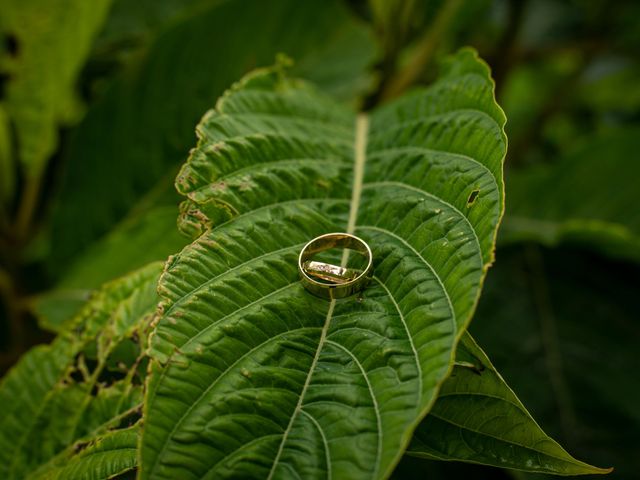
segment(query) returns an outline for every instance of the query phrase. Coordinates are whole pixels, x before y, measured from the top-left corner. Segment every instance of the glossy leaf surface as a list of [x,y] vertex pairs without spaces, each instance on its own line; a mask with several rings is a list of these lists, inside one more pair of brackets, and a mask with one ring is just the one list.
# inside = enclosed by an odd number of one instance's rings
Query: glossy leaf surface
[[[187,199],[181,209],[181,227],[199,238],[169,262],[160,282],[162,314],[151,342],[152,361],[147,394],[141,456],[141,478],[223,478],[235,475],[254,478],[383,478],[389,475],[419,421],[428,411],[453,362],[455,346],[471,318],[487,266],[491,263],[496,230],[502,210],[502,162],[505,154],[504,117],[493,98],[493,86],[486,66],[468,49],[453,57],[438,82],[366,116],[358,116],[323,96],[307,84],[287,77],[280,68],[253,73],[228,91],[198,125],[199,143],[178,177],[177,188]],[[296,258],[301,246],[314,236],[333,231],[352,231],[369,242],[375,257],[375,278],[362,296],[331,302],[309,295],[297,281]]]

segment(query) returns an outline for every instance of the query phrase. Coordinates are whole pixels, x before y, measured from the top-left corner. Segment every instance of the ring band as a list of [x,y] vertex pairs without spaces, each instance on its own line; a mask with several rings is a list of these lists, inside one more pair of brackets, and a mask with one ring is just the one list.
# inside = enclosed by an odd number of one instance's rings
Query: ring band
[[[348,297],[363,290],[371,277],[373,266],[371,248],[360,238],[347,233],[329,233],[315,238],[309,242],[302,248],[298,260],[298,268],[301,280],[305,288],[312,293],[322,298],[333,299]],[[354,250],[366,256],[367,264],[363,270],[352,269],[315,261],[311,259],[314,255],[326,250],[340,247]],[[316,280],[315,277],[332,283],[326,283]]]

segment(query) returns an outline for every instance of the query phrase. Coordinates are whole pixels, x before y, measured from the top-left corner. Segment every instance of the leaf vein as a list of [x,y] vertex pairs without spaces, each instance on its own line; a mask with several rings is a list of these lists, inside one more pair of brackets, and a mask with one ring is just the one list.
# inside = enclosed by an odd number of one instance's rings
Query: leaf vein
[[317,420],[309,413],[303,409],[301,409],[300,412],[307,416],[317,429],[322,439],[325,451],[325,455],[327,466],[327,480],[331,480],[332,476],[332,472],[330,451],[327,439],[323,430],[321,426]]
[[459,215],[468,226],[472,233],[481,258],[483,254],[479,239],[473,226],[466,215],[465,215],[457,208],[452,204],[447,201],[420,188],[402,182],[394,181],[381,181],[377,182],[364,183],[364,188],[379,186],[395,186],[423,194],[428,197],[433,199],[451,209]]
[[415,248],[394,232],[380,227],[369,225],[359,225],[357,228],[361,229],[378,231],[379,232],[393,237],[399,240],[417,256],[418,256],[433,274],[440,286],[447,301],[449,309],[451,313],[453,326],[454,326],[454,333],[457,329],[456,315],[449,294],[444,285],[440,277],[433,267]]
[[[170,439],[190,413],[217,384],[217,383],[239,363],[253,353],[267,344],[284,336],[291,333],[304,330],[314,330],[317,328],[311,327],[305,327],[292,330],[288,330],[277,335],[269,338],[254,347],[239,357],[222,372],[198,397],[181,416],[174,426],[172,430],[163,442],[163,446],[158,454],[150,472],[150,477],[158,464],[158,460],[167,448]],[[165,367],[158,382],[160,383],[168,371],[170,367]],[[289,286],[296,284],[290,284]]]

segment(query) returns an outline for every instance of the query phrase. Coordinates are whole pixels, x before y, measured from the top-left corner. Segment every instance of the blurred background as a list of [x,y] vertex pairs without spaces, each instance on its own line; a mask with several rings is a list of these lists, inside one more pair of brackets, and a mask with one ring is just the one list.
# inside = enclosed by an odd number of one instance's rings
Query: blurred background
[[[293,72],[314,82],[325,91],[358,108],[370,109],[436,77],[439,61],[462,46],[473,45],[492,68],[498,101],[506,112],[509,149],[506,165],[507,211],[499,235],[497,251],[471,331],[541,426],[573,455],[601,467],[616,467],[610,478],[637,478],[640,470],[640,375],[636,370],[640,340],[640,206],[640,2],[589,0],[370,0],[223,0],[30,0],[3,0],[0,5],[0,375],[7,371],[30,346],[50,340],[60,324],[72,315],[101,283],[177,251],[189,241],[176,230],[179,200],[172,181],[195,141],[194,125],[223,91],[250,69],[272,64],[281,52],[295,61]],[[431,462],[406,458],[393,475],[398,478],[447,478],[455,474],[478,478],[523,478],[532,476],[477,466]]]

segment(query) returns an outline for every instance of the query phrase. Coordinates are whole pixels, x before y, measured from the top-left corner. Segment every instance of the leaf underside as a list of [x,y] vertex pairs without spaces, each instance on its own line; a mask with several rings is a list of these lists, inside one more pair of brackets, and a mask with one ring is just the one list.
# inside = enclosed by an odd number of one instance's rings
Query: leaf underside
[[[290,79],[278,68],[254,73],[232,88],[198,126],[199,143],[178,177],[177,188],[187,199],[181,209],[181,228],[200,237],[169,261],[159,283],[162,314],[150,345],[152,359],[145,405],[145,424],[141,445],[141,478],[333,478],[387,478],[405,448],[417,423],[427,413],[451,367],[456,344],[471,318],[487,266],[492,260],[494,240],[503,205],[502,164],[505,153],[504,116],[495,101],[487,67],[468,49],[453,58],[441,78],[428,89],[420,90],[371,114],[358,117],[302,82]],[[374,251],[375,277],[362,296],[331,302],[309,295],[297,281],[296,256],[303,244],[315,236],[332,231],[351,231],[365,239]]]

